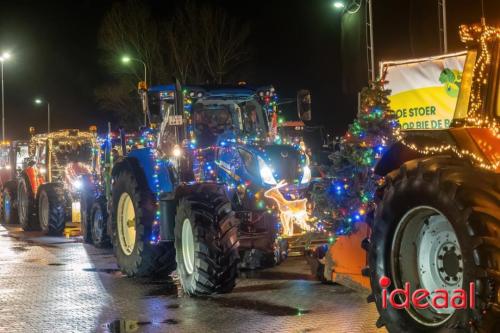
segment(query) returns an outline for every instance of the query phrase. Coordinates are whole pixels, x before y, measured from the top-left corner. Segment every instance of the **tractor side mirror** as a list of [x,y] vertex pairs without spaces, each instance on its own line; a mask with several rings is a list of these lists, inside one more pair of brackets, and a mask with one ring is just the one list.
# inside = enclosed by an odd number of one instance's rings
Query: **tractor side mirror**
[[305,121],[310,121],[312,117],[311,102],[311,98],[310,91],[308,90],[302,89],[304,90],[299,90],[297,94],[297,107],[299,119]]

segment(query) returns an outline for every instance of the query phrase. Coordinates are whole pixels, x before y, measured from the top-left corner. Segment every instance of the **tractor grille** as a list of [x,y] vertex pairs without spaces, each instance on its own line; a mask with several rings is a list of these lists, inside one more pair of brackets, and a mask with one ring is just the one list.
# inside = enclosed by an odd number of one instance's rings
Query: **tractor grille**
[[297,151],[289,150],[284,150],[277,154],[274,167],[278,175],[277,181],[284,180],[289,184],[293,184],[299,180],[299,174],[298,170],[299,162],[299,156]]

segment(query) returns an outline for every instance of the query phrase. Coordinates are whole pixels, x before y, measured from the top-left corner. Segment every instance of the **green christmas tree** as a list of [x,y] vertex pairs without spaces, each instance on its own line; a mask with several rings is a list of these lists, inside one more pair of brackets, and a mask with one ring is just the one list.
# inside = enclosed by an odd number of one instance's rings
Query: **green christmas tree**
[[312,195],[313,200],[316,204],[314,208],[314,214],[318,219],[318,225],[320,229],[329,231],[338,236],[349,234],[355,230],[356,222],[361,222],[374,207],[373,199],[377,187],[381,180],[373,173],[375,165],[389,145],[394,142],[393,131],[398,125],[395,114],[389,107],[389,91],[385,89],[383,81],[375,81],[361,91],[361,104],[356,118],[340,142],[339,149],[329,156],[332,164],[326,168],[327,177],[314,188]]

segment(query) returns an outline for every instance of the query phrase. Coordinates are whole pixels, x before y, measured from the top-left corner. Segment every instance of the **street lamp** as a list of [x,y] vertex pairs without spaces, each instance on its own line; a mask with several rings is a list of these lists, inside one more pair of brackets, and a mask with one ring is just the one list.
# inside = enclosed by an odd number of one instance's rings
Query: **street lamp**
[[[45,101],[46,105],[47,103],[47,133],[50,133],[50,103],[47,101]],[[40,105],[44,103],[44,102],[42,99],[38,98],[34,100],[35,104]]]
[[144,81],[147,85],[147,67],[146,63],[142,60],[137,58],[133,58],[126,55],[122,57],[122,63],[127,64],[128,64],[132,61],[135,61],[143,64],[144,68]]
[[5,120],[4,99],[4,62],[11,58],[11,57],[10,53],[4,51],[0,57],[1,69],[1,85],[2,105],[2,141],[5,141]]
[[[368,72],[369,80],[375,81],[375,59],[374,52],[373,29],[373,11],[372,4],[373,0],[366,0],[367,12],[367,19],[366,23],[367,33],[367,52],[369,60],[368,63]],[[363,0],[351,0],[346,5],[345,1],[335,0],[332,4],[334,8],[338,10],[342,10],[342,14],[347,13],[345,12],[351,13],[350,9],[351,5],[357,7],[354,12],[356,12],[362,5]]]
[[341,9],[345,8],[345,3],[341,1],[334,1],[333,3],[333,7],[337,9]]
[[[126,55],[123,55],[121,61],[122,59],[122,63],[127,64],[128,64],[132,61],[134,61],[142,63],[144,67],[144,82],[147,88],[147,67],[146,63],[142,60],[137,58],[133,58]],[[147,121],[147,114],[145,111],[144,116],[144,123],[146,127]]]

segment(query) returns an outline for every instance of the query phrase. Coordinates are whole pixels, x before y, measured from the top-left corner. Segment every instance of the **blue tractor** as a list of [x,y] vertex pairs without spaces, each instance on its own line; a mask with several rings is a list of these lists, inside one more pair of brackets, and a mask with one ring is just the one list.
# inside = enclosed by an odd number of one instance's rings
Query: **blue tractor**
[[[185,294],[196,295],[229,292],[233,289],[239,265],[250,267],[279,263],[287,254],[286,242],[280,235],[292,235],[300,226],[305,229],[306,201],[303,197],[311,178],[308,158],[299,146],[280,144],[276,129],[277,98],[273,87],[254,89],[243,86],[230,87],[182,86],[177,84],[140,89],[148,125],[143,129],[141,138],[123,158],[113,166],[112,175],[110,232],[119,266],[127,276],[143,276],[169,273],[176,268]],[[310,94],[306,91],[300,91],[298,96],[299,114],[307,120],[310,116]]]

